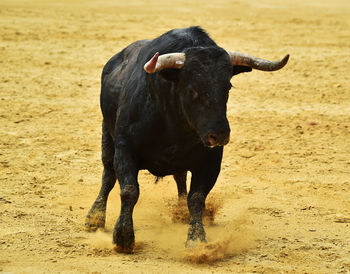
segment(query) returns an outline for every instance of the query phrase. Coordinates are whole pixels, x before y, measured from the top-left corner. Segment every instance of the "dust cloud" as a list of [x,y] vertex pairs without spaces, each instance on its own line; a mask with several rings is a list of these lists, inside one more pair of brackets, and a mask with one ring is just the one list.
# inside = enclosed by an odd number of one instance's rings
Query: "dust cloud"
[[[190,220],[190,216],[189,211],[187,205],[187,200],[185,199],[173,199],[168,202],[168,206],[172,215],[172,221],[175,223],[183,223],[188,224]],[[222,201],[214,197],[207,200],[205,209],[203,213],[203,223],[206,224],[213,224],[215,220],[215,216],[222,206]]]
[[192,263],[202,264],[207,263],[209,264],[243,253],[256,246],[258,237],[252,221],[248,217],[247,213],[242,214],[235,219],[224,225],[212,226],[206,227],[208,243],[200,243],[195,248],[187,249],[185,251],[185,260]]
[[107,231],[105,231],[102,229],[98,229],[96,232],[87,234],[89,235],[87,243],[88,243],[92,246],[99,249],[110,249],[114,248],[114,245],[112,243],[112,233]]
[[[138,204],[135,208],[134,220],[135,230],[135,246],[133,254],[137,254],[146,249],[150,248],[157,251],[160,257],[170,257],[178,262],[196,264],[211,264],[216,262],[245,252],[254,247],[257,238],[253,223],[246,209],[235,208],[236,214],[230,216],[226,216],[225,222],[215,222],[216,217],[222,218],[221,210],[229,201],[225,195],[219,193],[209,196],[206,202],[206,209],[203,215],[203,220],[207,236],[208,243],[202,243],[198,242],[195,247],[185,248],[187,233],[189,226],[189,214],[186,200],[177,198],[174,193],[164,191],[169,188],[169,184],[176,184],[170,179],[164,179],[158,185],[150,184],[141,192]],[[106,226],[104,230],[99,229],[96,233],[90,233],[87,242],[96,252],[103,253],[107,253],[106,249],[118,251],[112,243],[112,232],[114,223],[117,219],[120,201],[117,192],[109,203]]]

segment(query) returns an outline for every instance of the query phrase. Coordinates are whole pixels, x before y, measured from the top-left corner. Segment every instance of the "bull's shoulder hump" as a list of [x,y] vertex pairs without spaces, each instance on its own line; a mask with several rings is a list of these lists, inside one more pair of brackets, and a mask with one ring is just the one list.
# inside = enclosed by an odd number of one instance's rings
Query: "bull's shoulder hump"
[[151,40],[144,39],[146,40],[139,40],[135,42],[134,42],[126,47],[121,51],[116,54],[110,58],[108,62],[104,66],[102,75],[107,75],[120,66],[123,66],[123,64],[128,63],[129,59],[133,59],[137,57],[142,47],[148,44]]

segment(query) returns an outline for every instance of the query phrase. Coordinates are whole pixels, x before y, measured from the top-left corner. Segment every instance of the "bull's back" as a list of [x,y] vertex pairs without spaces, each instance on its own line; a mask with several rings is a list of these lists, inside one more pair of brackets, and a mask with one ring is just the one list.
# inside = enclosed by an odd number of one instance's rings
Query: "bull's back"
[[110,59],[105,65],[103,69],[102,76],[102,80],[107,76],[111,74],[112,73],[120,73],[122,68],[126,65],[130,65],[134,64],[140,51],[142,47],[150,42],[150,40],[140,40],[131,44],[125,48],[120,52],[116,54],[112,57]]
[[114,126],[116,112],[123,96],[123,92],[125,92],[125,86],[130,79],[132,74],[135,69],[137,57],[142,47],[149,43],[150,40],[140,40],[131,44],[120,52],[113,56],[106,64],[103,69],[101,80],[101,86],[100,103],[101,109],[104,119],[104,121],[111,131]]

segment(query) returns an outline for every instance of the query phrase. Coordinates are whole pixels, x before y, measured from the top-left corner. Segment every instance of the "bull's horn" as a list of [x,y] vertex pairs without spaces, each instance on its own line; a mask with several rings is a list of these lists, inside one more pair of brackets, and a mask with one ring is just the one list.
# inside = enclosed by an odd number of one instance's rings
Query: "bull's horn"
[[158,51],[144,66],[144,70],[148,73],[154,73],[161,70],[168,68],[180,69],[184,66],[185,58],[185,54],[183,53],[173,53],[161,55],[160,56]]
[[270,61],[259,58],[242,53],[238,52],[228,51],[228,53],[230,56],[232,65],[237,66],[246,66],[250,67],[254,69],[265,71],[273,71],[278,70],[284,67],[287,63],[289,58],[289,54],[286,55],[282,60],[278,61]]

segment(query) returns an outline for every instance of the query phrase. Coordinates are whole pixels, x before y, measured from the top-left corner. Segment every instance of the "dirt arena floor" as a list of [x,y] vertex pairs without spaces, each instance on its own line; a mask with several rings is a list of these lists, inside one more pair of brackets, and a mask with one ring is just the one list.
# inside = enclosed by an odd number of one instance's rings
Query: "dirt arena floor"
[[[348,0],[299,0],[291,1],[276,0],[162,1],[158,0],[100,1],[85,0],[67,1],[40,0],[28,1],[1,0],[0,5],[0,214],[0,272],[29,273],[57,272],[68,273],[230,273],[350,273],[350,4]],[[284,69],[273,73],[255,71],[234,77],[228,105],[228,116],[231,127],[231,142],[226,146],[220,178],[207,200],[216,213],[214,222],[206,222],[209,244],[188,250],[184,248],[188,225],[173,221],[176,198],[176,185],[171,177],[166,177],[156,185],[152,176],[144,170],[139,176],[141,195],[134,214],[137,246],[133,255],[117,254],[112,249],[112,230],[120,209],[119,188],[113,190],[108,204],[106,230],[90,234],[83,229],[84,219],[99,190],[102,167],[100,159],[101,116],[99,105],[100,75],[104,64],[110,57],[135,40],[155,37],[170,29],[198,24],[206,29],[217,43],[226,49],[239,51],[274,60],[290,54],[290,61]]]

